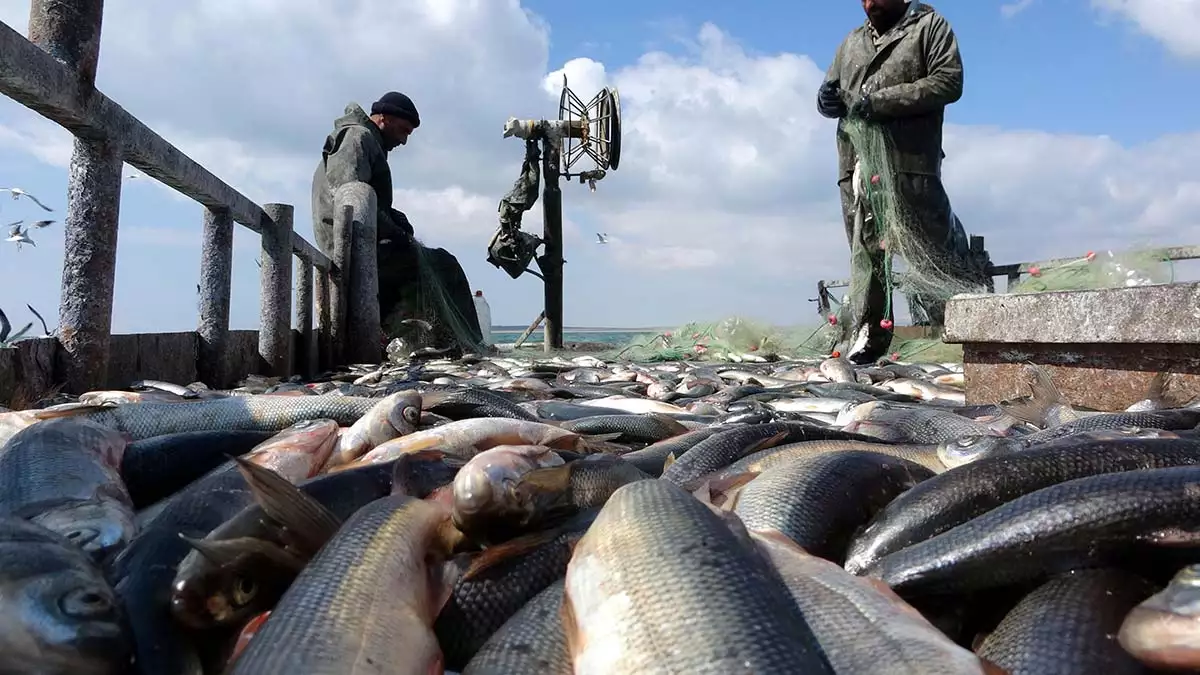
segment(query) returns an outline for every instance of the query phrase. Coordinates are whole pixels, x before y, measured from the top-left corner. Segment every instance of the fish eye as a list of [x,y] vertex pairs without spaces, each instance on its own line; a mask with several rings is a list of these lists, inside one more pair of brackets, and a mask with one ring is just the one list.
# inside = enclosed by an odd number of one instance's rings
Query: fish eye
[[402,418],[407,422],[413,425],[417,425],[420,420],[421,410],[415,406],[404,407],[402,414]]
[[113,606],[107,595],[92,589],[83,588],[70,591],[60,598],[58,604],[61,611],[68,616],[83,619],[101,616],[109,612]]
[[245,605],[253,599],[257,592],[257,584],[252,578],[240,576],[235,581],[233,587],[233,600],[238,605]]

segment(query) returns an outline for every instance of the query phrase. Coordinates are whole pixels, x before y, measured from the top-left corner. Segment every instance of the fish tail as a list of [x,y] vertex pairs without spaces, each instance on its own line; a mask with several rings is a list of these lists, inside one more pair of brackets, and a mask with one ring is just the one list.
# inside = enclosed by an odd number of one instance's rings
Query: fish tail
[[1022,421],[1042,427],[1046,427],[1048,414],[1053,407],[1066,404],[1065,399],[1047,371],[1043,368],[1034,364],[1029,364],[1026,369],[1031,378],[1030,386],[1032,397],[1027,401],[1001,402],[1002,409],[1010,415]]

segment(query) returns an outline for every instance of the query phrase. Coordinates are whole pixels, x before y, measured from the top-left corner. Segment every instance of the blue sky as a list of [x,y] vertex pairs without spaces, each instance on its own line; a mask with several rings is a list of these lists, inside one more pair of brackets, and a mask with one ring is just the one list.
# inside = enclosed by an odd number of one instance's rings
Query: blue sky
[[[296,203],[298,230],[308,235],[308,181],[328,125],[349,99],[366,105],[381,92],[397,87],[413,94],[426,120],[410,145],[393,154],[398,207],[408,212],[424,241],[456,252],[474,286],[486,290],[496,324],[526,324],[540,308],[540,285],[532,276],[513,281],[483,261],[497,202],[516,176],[521,146],[498,132],[506,117],[553,115],[557,92],[542,81],[563,67],[585,101],[600,84],[619,85],[625,110],[627,144],[622,166],[592,195],[578,185],[565,185],[568,325],[668,325],[740,314],[777,324],[812,323],[811,290],[817,279],[846,275],[846,249],[837,210],[831,123],[816,116],[811,99],[838,42],[864,18],[859,2],[610,2],[603,5],[515,0],[493,3],[354,0],[345,6],[376,20],[333,40],[320,33],[330,10],[318,1],[297,3],[282,14],[270,0],[249,2],[234,22],[219,2],[153,12],[134,0],[107,2],[100,88],[252,199]],[[964,98],[948,109],[946,186],[969,231],[987,236],[995,261],[1081,254],[1082,250],[1198,242],[1200,136],[1195,113],[1200,82],[1200,51],[1193,36],[1200,2],[1179,0],[1171,7],[1146,0],[1035,0],[1009,17],[991,0],[946,0],[935,4],[957,32],[966,68]],[[128,181],[123,195],[114,328],[119,333],[194,329],[201,208],[143,177]],[[23,186],[64,213],[69,136],[7,99],[0,101],[0,184]],[[0,247],[0,306],[22,324],[30,301],[54,325],[62,246],[60,224],[37,234],[38,248]],[[232,320],[235,328],[257,327],[256,236],[238,227]],[[16,0],[0,0],[0,20],[24,33],[29,5]],[[41,217],[31,205],[2,201],[0,221]],[[735,147],[759,158],[734,168],[727,162]],[[613,247],[592,245],[597,230],[613,234]],[[540,231],[540,206],[526,218],[526,229]]]

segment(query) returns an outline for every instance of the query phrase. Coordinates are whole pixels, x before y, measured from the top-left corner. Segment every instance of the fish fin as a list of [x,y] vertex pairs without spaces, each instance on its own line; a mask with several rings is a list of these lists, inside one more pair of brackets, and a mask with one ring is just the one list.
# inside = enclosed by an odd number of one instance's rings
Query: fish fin
[[676,459],[674,452],[669,453],[664,461],[664,465],[663,467],[664,471],[668,468],[675,463]]
[[1030,362],[1025,369],[1026,374],[1031,377],[1030,386],[1032,397],[1026,401],[1018,401],[1004,402],[1000,404],[1001,408],[1010,415],[1022,421],[1044,427],[1047,423],[1047,416],[1050,408],[1056,405],[1066,405],[1066,402],[1057,386],[1046,369]]
[[249,642],[261,629],[271,614],[271,610],[269,610],[257,615],[244,625],[239,633],[227,664],[227,672],[232,672],[232,667],[237,659],[247,646]]
[[522,493],[529,490],[551,493],[561,493],[567,491],[570,486],[570,481],[573,470],[573,464],[568,463],[555,466],[535,469],[526,473],[517,481],[516,489]]
[[624,452],[628,452],[628,447],[614,442],[623,435],[619,433],[588,435],[580,435],[573,449],[586,454],[595,454],[602,453],[619,454]]
[[117,404],[66,403],[38,410],[29,411],[32,417],[39,420],[46,420],[77,416],[101,411],[110,410]]
[[561,532],[556,528],[520,536],[497,545],[490,546],[474,556],[462,577],[464,581],[473,579],[484,572],[508,560],[525,554],[555,539]]
[[453,469],[461,469],[467,461],[436,449],[424,449],[409,453],[405,453],[399,456],[393,465],[392,484],[391,495],[403,495],[418,498],[417,491],[413,489],[413,485],[416,480],[414,476],[416,472],[414,464],[427,463],[441,464]]
[[274,471],[257,465],[240,457],[232,459],[246,480],[254,497],[266,515],[284,527],[311,552],[315,552],[332,538],[341,525],[341,520],[320,503]]
[[1153,376],[1148,383],[1146,393],[1146,397],[1153,400],[1157,400],[1161,398],[1166,387],[1168,373],[1159,371]]
[[427,568],[430,586],[431,612],[430,620],[435,619],[452,596],[455,587],[461,577],[460,568],[452,561],[439,559]]
[[747,456],[756,452],[774,447],[789,435],[789,431],[782,431],[768,438],[757,441],[750,445],[743,451],[742,456]]
[[749,471],[713,480],[708,483],[710,493],[714,492],[720,496],[719,504],[724,511],[731,511],[735,508],[742,489],[757,477],[761,473],[756,471]]
[[180,533],[179,536],[202,556],[215,565],[222,567],[233,563],[243,556],[250,553],[261,555],[275,563],[297,574],[304,568],[306,561],[296,554],[265,540],[252,537],[241,537],[219,540],[190,538]]

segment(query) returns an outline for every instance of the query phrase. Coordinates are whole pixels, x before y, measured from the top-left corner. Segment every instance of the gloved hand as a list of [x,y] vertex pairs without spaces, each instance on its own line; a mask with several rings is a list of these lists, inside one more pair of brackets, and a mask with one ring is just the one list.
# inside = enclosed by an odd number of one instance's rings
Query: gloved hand
[[867,121],[872,121],[877,118],[872,103],[869,96],[862,96],[854,101],[854,103],[849,107],[848,115],[852,117],[857,117]]
[[842,94],[839,81],[825,81],[818,90],[817,107],[820,114],[828,118],[841,118],[847,114],[846,106],[842,98]]

